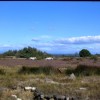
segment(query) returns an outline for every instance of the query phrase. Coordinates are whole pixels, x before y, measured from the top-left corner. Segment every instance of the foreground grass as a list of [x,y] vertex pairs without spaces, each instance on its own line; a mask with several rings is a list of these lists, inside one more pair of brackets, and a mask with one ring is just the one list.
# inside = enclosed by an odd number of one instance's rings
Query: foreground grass
[[[86,100],[86,98],[90,98],[87,100],[100,100],[100,94],[99,96],[100,90],[100,76],[92,74],[94,75],[90,76],[82,76],[80,75],[76,77],[76,80],[73,80],[69,79],[69,73],[68,75],[65,73],[59,73],[57,69],[54,69],[51,67],[50,66],[46,68],[45,67],[41,68],[37,67],[39,68],[26,67],[25,66],[21,67],[12,67],[14,68],[8,67],[0,67],[1,72],[0,77],[0,87],[5,87],[9,89],[10,90],[4,91],[0,91],[0,100],[12,100],[11,97],[12,94],[16,94],[16,95],[24,100],[33,100],[33,94],[28,91],[26,92],[19,89],[15,90],[12,90],[13,85],[14,86],[18,86],[20,85],[24,87],[25,86],[34,86],[38,88],[38,90],[45,94],[50,94],[50,95],[54,94],[58,94],[63,95],[76,97],[80,100]],[[50,79],[61,84],[55,84],[57,83],[52,84],[45,81],[46,79]],[[86,88],[86,90],[82,90],[79,88]],[[35,68],[35,72],[34,70]]]

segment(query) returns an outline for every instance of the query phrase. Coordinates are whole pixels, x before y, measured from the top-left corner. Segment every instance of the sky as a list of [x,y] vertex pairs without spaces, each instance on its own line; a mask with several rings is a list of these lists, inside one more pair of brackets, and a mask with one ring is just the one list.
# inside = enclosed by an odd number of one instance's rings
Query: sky
[[74,1],[40,1],[10,1],[1,1],[0,4],[0,52],[4,52],[8,50],[17,50],[30,46],[38,49],[45,52],[53,54],[69,54],[78,52],[82,49],[88,49],[91,53],[95,54],[96,53],[100,53],[100,2],[86,2],[78,1],[72,2]]

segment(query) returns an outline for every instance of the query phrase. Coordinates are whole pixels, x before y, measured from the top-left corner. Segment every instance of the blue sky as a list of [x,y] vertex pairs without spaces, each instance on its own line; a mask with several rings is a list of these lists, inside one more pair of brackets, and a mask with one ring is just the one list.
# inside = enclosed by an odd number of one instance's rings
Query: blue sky
[[64,2],[59,1],[61,2],[54,1],[56,2],[48,1],[49,2],[43,1],[39,2],[41,1],[36,2],[36,1],[31,2],[25,1],[20,2],[16,1],[12,2],[11,1],[7,2],[8,1],[4,2],[0,2],[0,52],[3,52],[10,49],[12,50],[16,49],[20,49],[24,47],[29,46],[34,47],[40,50],[45,51],[49,53],[58,53],[65,54],[78,52],[82,49],[84,48],[90,50],[91,53],[100,53],[100,2],[71,2],[68,1]]

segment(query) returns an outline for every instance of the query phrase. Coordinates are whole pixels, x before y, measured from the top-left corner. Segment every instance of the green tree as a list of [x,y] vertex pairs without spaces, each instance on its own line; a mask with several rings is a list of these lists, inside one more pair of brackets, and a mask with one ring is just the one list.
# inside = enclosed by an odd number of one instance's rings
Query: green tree
[[90,51],[86,49],[82,49],[79,53],[79,56],[82,57],[87,57],[91,56],[91,55]]
[[28,47],[26,47],[18,51],[16,55],[18,57],[25,58],[34,57],[32,56],[37,57],[37,59],[41,59],[47,57],[49,54],[46,53],[36,49],[37,48]]
[[17,52],[17,50],[9,50],[4,53],[3,52],[3,56],[15,56]]
[[3,57],[8,56],[14,56],[22,58],[36,57],[38,58],[36,59],[42,59],[48,56],[52,56],[51,55],[46,53],[47,52],[42,52],[42,51],[35,49],[37,48],[33,48],[29,46],[28,47],[24,47],[23,49],[16,51],[18,50],[9,50],[6,52],[0,55],[0,57],[1,57],[5,56]]

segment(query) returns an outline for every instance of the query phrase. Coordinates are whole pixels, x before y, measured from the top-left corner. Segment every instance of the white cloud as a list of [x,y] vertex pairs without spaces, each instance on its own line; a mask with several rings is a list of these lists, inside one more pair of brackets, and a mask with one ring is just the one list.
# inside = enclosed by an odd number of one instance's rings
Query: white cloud
[[63,38],[55,40],[56,44],[58,41],[58,43],[65,44],[87,44],[96,43],[100,43],[100,35],[96,36],[87,36],[75,37],[67,38]]

